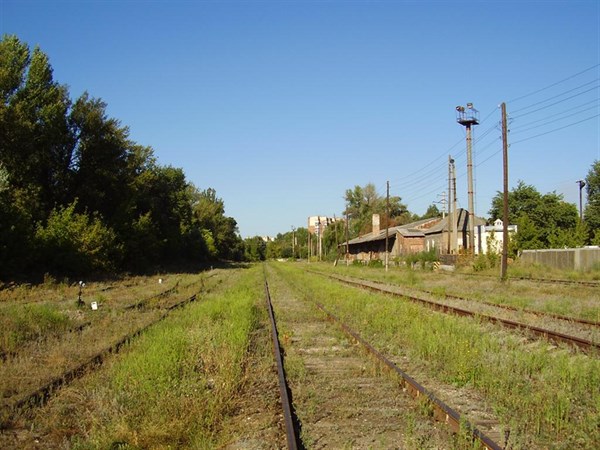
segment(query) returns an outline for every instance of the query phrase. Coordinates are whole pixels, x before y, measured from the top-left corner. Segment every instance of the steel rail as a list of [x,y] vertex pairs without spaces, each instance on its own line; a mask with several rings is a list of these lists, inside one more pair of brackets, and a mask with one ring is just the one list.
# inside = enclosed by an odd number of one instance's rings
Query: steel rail
[[439,421],[446,423],[453,432],[458,432],[462,429],[472,434],[474,439],[480,442],[484,449],[489,450],[500,450],[503,448],[482,432],[463,418],[459,413],[450,407],[405,372],[400,369],[397,365],[386,357],[347,325],[332,313],[327,310],[322,304],[316,303],[317,307],[326,314],[329,320],[337,324],[349,335],[362,345],[373,355],[402,378],[404,385],[414,398],[420,398],[422,395],[430,401],[434,408],[434,418]]
[[130,334],[122,338],[114,344],[91,357],[81,364],[74,368],[64,372],[59,376],[54,378],[43,386],[23,396],[12,404],[4,405],[2,409],[6,408],[14,414],[18,411],[41,406],[60,388],[85,375],[92,369],[99,367],[109,355],[118,353],[122,347],[151,327],[166,318],[172,310],[182,307],[197,299],[197,294],[195,294],[167,308],[167,311],[154,321]]
[[268,286],[265,273],[265,280],[264,284],[267,309],[269,314],[271,326],[273,346],[273,351],[278,373],[280,395],[286,430],[286,437],[288,449],[293,450],[297,450],[298,446],[298,439],[294,422],[294,417],[292,404],[289,393],[289,389],[285,375],[285,370],[283,364],[282,352],[279,341],[277,327]]
[[600,345],[589,340],[573,336],[534,326],[471,311],[460,308],[454,307],[429,300],[396,292],[386,289],[379,288],[355,281],[345,279],[333,278],[343,283],[374,291],[408,299],[412,301],[443,312],[468,317],[477,317],[493,323],[497,323],[512,329],[520,329],[528,331],[535,335],[560,343],[566,343],[577,347],[586,352],[600,351]]

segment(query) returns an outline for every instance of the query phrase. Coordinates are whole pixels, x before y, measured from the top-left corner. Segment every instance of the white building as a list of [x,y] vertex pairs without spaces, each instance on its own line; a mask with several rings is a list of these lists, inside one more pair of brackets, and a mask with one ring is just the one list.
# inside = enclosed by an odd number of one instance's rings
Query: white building
[[[485,254],[491,251],[498,253],[502,253],[503,241],[503,220],[497,219],[493,225],[479,225],[475,226],[475,254]],[[517,231],[517,225],[508,225],[508,231],[510,239]]]

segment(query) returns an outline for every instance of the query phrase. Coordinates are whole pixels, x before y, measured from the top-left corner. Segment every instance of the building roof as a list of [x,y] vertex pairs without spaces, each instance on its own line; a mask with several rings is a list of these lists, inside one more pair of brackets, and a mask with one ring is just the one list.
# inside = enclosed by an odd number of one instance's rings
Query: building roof
[[[450,217],[448,215],[438,223],[432,227],[424,231],[424,235],[429,235],[443,232],[448,230],[448,225]],[[468,228],[468,211],[462,208],[457,209],[458,217],[457,222],[458,226],[458,230],[466,231]],[[486,220],[482,218],[475,216],[474,220],[475,226],[482,225],[486,225]]]
[[[395,238],[396,233],[398,233],[405,237],[424,237],[424,233],[423,231],[429,223],[436,222],[442,219],[438,218],[430,218],[426,219],[422,219],[418,221],[389,228],[389,238]],[[368,242],[384,240],[386,235],[386,228],[376,234],[370,233],[353,239],[348,242],[348,245],[358,244]]]

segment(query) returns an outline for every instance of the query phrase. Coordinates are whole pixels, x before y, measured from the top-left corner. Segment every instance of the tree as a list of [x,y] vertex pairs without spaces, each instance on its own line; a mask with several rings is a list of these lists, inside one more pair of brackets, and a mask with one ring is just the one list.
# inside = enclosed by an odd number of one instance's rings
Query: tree
[[249,261],[264,261],[266,258],[266,251],[267,245],[265,241],[259,236],[254,237],[245,239],[244,241],[245,255],[245,259]]
[[421,216],[421,219],[436,218],[441,216],[442,214],[436,204],[431,204],[423,216]]
[[[509,222],[518,224],[518,232],[515,238],[515,250],[527,249],[548,248],[555,246],[573,245],[581,241],[581,232],[577,228],[579,220],[576,205],[564,201],[562,195],[553,192],[542,195],[536,188],[519,181],[517,186],[510,191],[508,196],[509,216]],[[491,208],[489,212],[492,221],[503,218],[503,195],[500,191],[493,199]]]
[[67,113],[71,105],[66,86],[61,85],[53,80],[53,71],[47,56],[37,46],[30,55],[29,49],[14,36],[5,36],[0,43],[0,90],[2,97],[2,104],[0,108],[0,159],[9,173],[12,187],[27,193],[31,214],[34,219],[45,219],[55,204],[65,200],[65,194],[68,187],[69,166],[73,137],[67,119]]
[[116,244],[116,236],[112,229],[106,227],[98,215],[91,217],[87,214],[79,214],[75,212],[76,202],[68,206],[56,209],[52,211],[47,222],[46,226],[39,225],[36,231],[36,238],[40,249],[41,261],[45,271],[57,271],[61,273],[84,274],[93,271],[109,271],[117,267],[120,247]]
[[133,175],[129,172],[128,157],[131,144],[128,140],[128,131],[126,127],[122,127],[116,119],[108,118],[106,114],[106,103],[98,99],[90,98],[87,92],[80,96],[73,106],[69,118],[70,125],[74,135],[72,155],[69,166],[72,174],[71,197],[79,199],[81,206],[90,210],[99,212],[107,221],[112,222],[123,206],[120,200],[129,198],[131,193],[127,192]]
[[589,171],[585,180],[586,184],[587,202],[584,213],[584,219],[587,225],[590,235],[594,237],[594,241],[600,241],[600,161],[594,161]]
[[19,274],[35,269],[71,272],[104,271],[116,269],[143,270],[167,263],[208,260],[214,258],[242,260],[244,250],[235,219],[224,215],[224,204],[214,190],[199,191],[186,180],[182,169],[158,165],[151,148],[139,145],[129,139],[128,128],[106,114],[107,104],[85,93],[72,103],[66,86],[55,81],[48,57],[37,47],[31,50],[15,36],[4,36],[0,41],[0,275]]
[[397,196],[390,196],[389,203],[389,216],[390,220],[387,223],[385,219],[386,207],[386,197],[378,194],[374,184],[369,183],[363,187],[357,185],[352,189],[348,189],[345,194],[346,208],[344,214],[348,213],[350,216],[350,222],[349,229],[352,237],[371,232],[372,214],[380,214],[382,227],[392,226],[395,224],[405,223],[412,218],[405,205],[401,204],[401,198]]

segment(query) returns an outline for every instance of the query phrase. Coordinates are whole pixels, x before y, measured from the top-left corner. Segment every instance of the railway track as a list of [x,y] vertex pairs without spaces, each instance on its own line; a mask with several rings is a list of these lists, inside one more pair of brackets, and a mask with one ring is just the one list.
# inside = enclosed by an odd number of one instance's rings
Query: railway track
[[[403,371],[393,362],[376,349],[356,332],[318,302],[314,302],[315,307],[324,313],[328,321],[333,323],[381,363],[399,377],[402,389],[408,392],[411,396],[419,401],[425,401],[433,409],[433,418],[440,422],[445,423],[453,433],[468,433],[479,448],[490,450],[499,450],[503,448],[488,436],[471,424],[454,409],[450,407],[412,377]],[[265,296],[271,322],[274,354],[278,370],[282,406],[286,427],[286,434],[289,449],[304,448],[302,443],[299,439],[299,424],[294,412],[294,407],[290,399],[290,388],[286,379],[280,342],[267,279],[265,274]],[[353,405],[353,409],[361,409],[361,405]],[[338,427],[342,433],[345,431]]]
[[[469,317],[475,317],[513,329],[518,329],[526,331],[531,334],[558,343],[564,343],[577,348],[584,352],[596,354],[600,351],[600,344],[590,340],[539,327],[518,322],[513,320],[505,319],[448,305],[401,292],[395,291],[388,286],[379,284],[374,282],[368,282],[315,272],[310,272],[353,286],[377,292],[405,298],[433,309],[450,314]],[[580,323],[586,323],[596,327],[599,325],[595,322],[580,321]],[[560,316],[558,318],[562,320],[571,320],[571,319]]]
[[[484,305],[513,312],[526,313],[540,317],[558,320],[573,324],[574,323],[589,326],[596,328],[600,328],[600,322],[584,319],[556,314],[533,310],[534,309],[518,308],[508,305],[496,303],[478,299],[474,299],[456,295],[444,293],[442,294],[426,289],[411,287],[411,291],[417,291],[436,297],[442,296],[443,298],[469,302],[475,302]],[[344,277],[335,275],[325,274],[315,271],[309,271],[312,273],[327,276],[343,281]],[[377,283],[377,282],[363,278],[349,277],[345,278],[352,278],[364,283]],[[395,284],[392,286],[401,288],[401,286]]]
[[[600,288],[600,281],[573,280],[561,279],[539,278],[534,277],[514,276],[509,276],[509,280],[526,281],[538,283],[557,284],[568,285],[592,287],[596,287]],[[460,276],[475,277],[490,278],[497,279],[497,276],[483,274],[473,273],[461,273],[457,274],[440,271],[440,273],[443,273],[449,276],[454,276],[458,275]]]
[[82,362],[47,381],[40,386],[0,405],[0,429],[10,428],[11,424],[18,415],[22,414],[26,415],[34,408],[43,406],[61,388],[69,384],[101,366],[110,355],[118,353],[123,346],[127,344],[153,326],[168,317],[171,312],[197,300],[199,292],[169,305],[163,305],[162,312],[159,317],[142,327],[124,336],[114,343],[86,359]]

